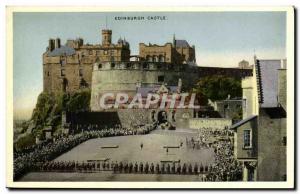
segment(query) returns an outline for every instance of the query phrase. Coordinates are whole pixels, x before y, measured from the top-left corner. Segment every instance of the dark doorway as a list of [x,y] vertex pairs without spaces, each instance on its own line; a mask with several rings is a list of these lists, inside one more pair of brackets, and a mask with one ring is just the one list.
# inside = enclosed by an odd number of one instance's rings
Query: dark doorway
[[166,111],[160,111],[158,114],[157,119],[159,124],[162,123],[168,122],[167,121],[167,115]]

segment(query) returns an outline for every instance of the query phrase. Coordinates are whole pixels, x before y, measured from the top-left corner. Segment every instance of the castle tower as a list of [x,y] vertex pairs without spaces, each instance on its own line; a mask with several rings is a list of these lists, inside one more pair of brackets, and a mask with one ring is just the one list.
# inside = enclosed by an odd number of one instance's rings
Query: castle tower
[[102,45],[106,45],[106,46],[111,44],[112,30],[104,29],[106,30],[102,30]]

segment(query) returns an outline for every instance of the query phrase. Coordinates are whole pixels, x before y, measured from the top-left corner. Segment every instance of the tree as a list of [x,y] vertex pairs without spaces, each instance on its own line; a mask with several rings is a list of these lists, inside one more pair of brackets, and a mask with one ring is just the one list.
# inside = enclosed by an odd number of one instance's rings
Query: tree
[[201,98],[200,101],[202,105],[205,103],[207,104],[207,99],[214,101],[218,100],[222,100],[226,99],[230,94],[230,97],[241,97],[242,95],[241,80],[230,77],[228,77],[220,75],[216,75],[214,76],[210,76],[204,77],[200,79],[192,90],[194,92],[197,94],[198,98]]

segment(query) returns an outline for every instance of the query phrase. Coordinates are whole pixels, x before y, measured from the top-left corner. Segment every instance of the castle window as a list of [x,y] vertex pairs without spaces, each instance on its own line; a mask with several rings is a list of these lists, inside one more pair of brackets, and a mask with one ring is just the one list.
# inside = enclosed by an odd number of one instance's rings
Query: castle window
[[155,55],[153,58],[153,62],[157,62]]
[[161,55],[159,55],[159,62],[165,62],[165,57]]
[[148,68],[148,64],[147,63],[143,63],[143,69],[147,69]]
[[83,76],[83,69],[79,69],[79,76]]
[[146,61],[152,62],[152,57],[148,55],[146,57]]
[[50,76],[50,72],[48,70],[47,75]]
[[63,60],[62,58],[61,63],[62,66],[66,64],[66,62],[64,58]]
[[102,68],[102,64],[98,64],[98,69],[101,69]]
[[244,144],[244,148],[251,148],[252,146],[251,142],[252,136],[251,138],[252,133],[251,135],[251,130],[246,129],[246,131],[245,129],[243,134]]
[[110,61],[115,61],[115,58],[112,56],[111,55]]
[[107,55],[108,53],[108,51],[106,50],[104,50],[104,55]]
[[65,76],[65,70],[63,68],[61,71],[61,76]]
[[158,82],[164,82],[164,76],[158,76]]

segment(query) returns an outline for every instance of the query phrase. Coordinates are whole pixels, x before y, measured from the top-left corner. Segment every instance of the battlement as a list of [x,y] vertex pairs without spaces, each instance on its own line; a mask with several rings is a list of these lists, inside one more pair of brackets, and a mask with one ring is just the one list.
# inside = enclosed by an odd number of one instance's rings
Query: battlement
[[117,70],[131,70],[150,71],[179,71],[198,70],[197,66],[190,66],[186,64],[182,64],[180,65],[176,64],[172,64],[165,62],[154,62],[134,61],[128,61],[126,62],[112,62],[94,63],[93,67],[93,71],[98,71]]

